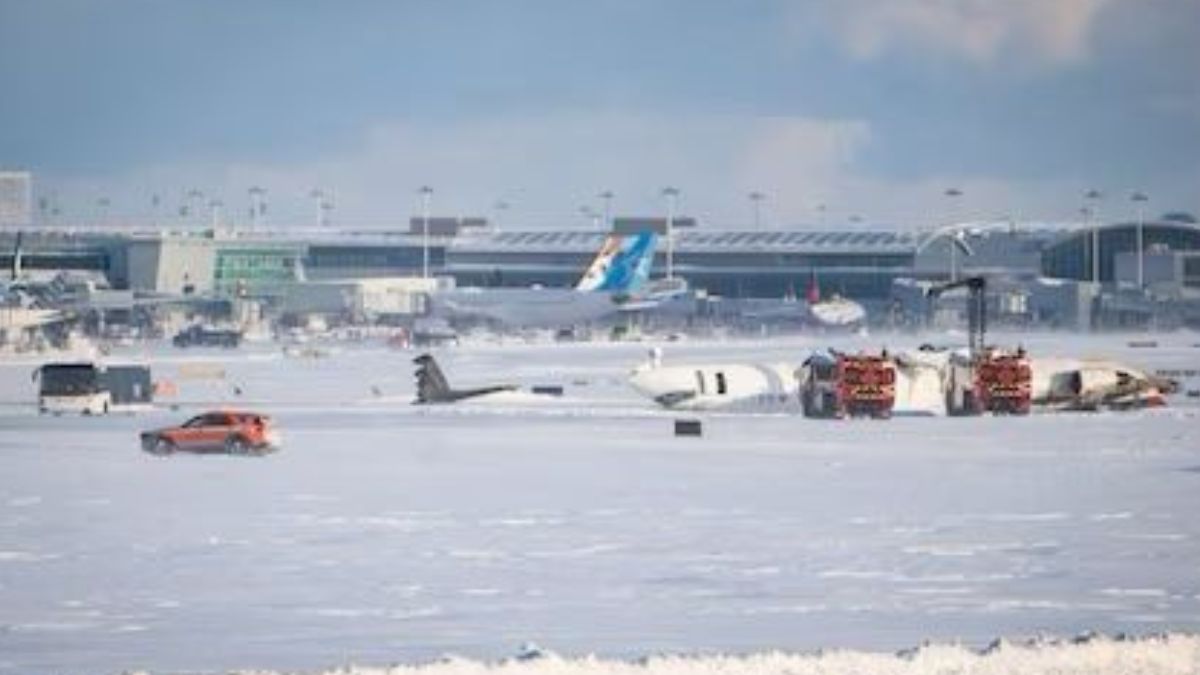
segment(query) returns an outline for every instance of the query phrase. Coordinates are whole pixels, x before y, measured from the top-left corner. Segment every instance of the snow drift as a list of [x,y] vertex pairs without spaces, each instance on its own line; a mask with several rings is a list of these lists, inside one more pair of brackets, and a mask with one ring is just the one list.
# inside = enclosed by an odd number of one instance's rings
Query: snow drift
[[[1089,636],[1066,641],[1039,639],[1020,644],[999,640],[980,652],[960,645],[929,645],[893,654],[840,650],[808,654],[768,652],[745,655],[695,656],[658,656],[632,661],[607,660],[594,657],[566,658],[529,648],[519,657],[492,663],[450,657],[425,665],[398,665],[378,667],[350,666],[324,671],[322,675],[619,675],[876,675],[1038,675],[1042,674],[1065,675],[1193,675],[1200,671],[1200,636],[1176,633],[1132,639]],[[240,671],[246,675],[270,675],[273,671]]]

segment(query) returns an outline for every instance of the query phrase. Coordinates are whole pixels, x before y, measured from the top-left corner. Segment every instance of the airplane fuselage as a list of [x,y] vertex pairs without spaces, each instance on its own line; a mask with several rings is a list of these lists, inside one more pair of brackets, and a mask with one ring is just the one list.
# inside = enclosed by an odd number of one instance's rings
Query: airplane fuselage
[[690,410],[721,410],[776,411],[798,408],[796,367],[784,363],[754,364],[729,363],[688,366],[646,366],[635,370],[630,379],[633,388],[665,408]]
[[[784,363],[715,363],[688,365],[643,365],[634,370],[628,381],[635,390],[665,408],[679,410],[774,411],[799,409],[799,394],[806,378],[802,366]],[[1029,360],[1032,373],[1032,400],[1034,405],[1072,409],[1090,409],[1099,407],[1128,408],[1160,405],[1170,386],[1135,368],[1111,361],[1055,358],[1034,358]],[[899,352],[894,355],[896,370],[894,413],[898,415],[945,415],[947,411],[947,369],[951,367],[951,354],[947,352]]]
[[481,319],[509,326],[537,328],[553,328],[579,324],[599,320],[618,311],[618,305],[612,293],[599,291],[587,292],[570,289],[499,288],[449,291],[436,294],[433,299],[435,313],[458,319]]

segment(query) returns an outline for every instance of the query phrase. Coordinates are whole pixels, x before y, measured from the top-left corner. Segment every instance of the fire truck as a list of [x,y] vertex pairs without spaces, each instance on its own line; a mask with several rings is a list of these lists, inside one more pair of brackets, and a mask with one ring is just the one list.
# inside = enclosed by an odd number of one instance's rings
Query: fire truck
[[991,352],[981,357],[976,364],[976,386],[981,406],[986,411],[996,414],[1029,414],[1032,402],[1032,370],[1030,362],[1023,349],[1010,354]]
[[800,373],[803,414],[808,417],[823,418],[864,417],[890,418],[895,401],[896,369],[892,361],[885,352],[878,355],[816,354],[805,361]]
[[946,407],[948,415],[955,416],[977,415],[982,413],[1023,415],[1030,413],[1032,402],[1032,369],[1027,355],[1020,349],[1014,352],[1006,352],[990,349],[974,355],[956,355],[950,359]]
[[959,288],[967,288],[968,354],[955,354],[950,358],[946,395],[946,412],[952,416],[975,415],[987,412],[995,414],[1029,414],[1032,401],[1032,369],[1026,353],[1020,348],[1013,353],[986,347],[987,310],[986,283],[985,277],[970,277],[936,285],[926,291],[931,303],[947,291]]

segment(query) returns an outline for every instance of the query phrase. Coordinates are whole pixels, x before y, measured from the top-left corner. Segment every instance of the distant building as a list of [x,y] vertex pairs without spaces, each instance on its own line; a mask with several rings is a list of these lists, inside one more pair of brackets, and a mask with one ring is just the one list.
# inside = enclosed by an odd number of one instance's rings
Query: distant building
[[211,294],[224,297],[256,297],[281,295],[287,285],[300,280],[303,245],[275,240],[228,240],[202,236],[156,236],[131,238],[127,244],[125,255],[126,277],[129,289],[174,294]]
[[[618,217],[613,219],[612,231],[617,234],[627,235],[645,231],[652,231],[662,235],[666,233],[666,217]],[[671,224],[673,229],[687,230],[697,228],[697,222],[695,218],[684,216],[672,217]]]
[[289,285],[282,297],[280,309],[284,314],[301,315],[344,316],[366,320],[384,320],[395,318],[416,316],[425,312],[427,295],[439,289],[437,280],[413,277],[326,281],[304,281]]
[[[915,271],[922,276],[949,278],[952,264],[960,277],[974,274],[1035,277],[1041,274],[1043,254],[1047,248],[1062,237],[1064,231],[1061,225],[1042,223],[989,222],[985,223],[965,223],[961,228],[947,227],[923,237],[918,246],[918,253],[915,263]],[[958,238],[962,244],[952,253],[953,238]],[[970,251],[969,255],[964,252],[963,248]]]
[[0,171],[0,226],[7,227],[28,227],[32,222],[32,173],[25,171]]
[[[313,280],[391,277],[421,274],[423,263],[422,237],[418,235],[402,234],[398,235],[380,234],[371,236],[348,237],[334,241],[324,241],[308,244],[303,266],[306,277]],[[431,270],[438,272],[444,268],[446,257],[446,242],[440,238],[430,242],[429,257]]]
[[[1011,324],[1033,323],[1083,328],[1140,321],[1130,307],[1188,300],[1200,287],[1200,226],[1178,220],[1145,223],[1148,290],[1130,295],[1130,265],[1136,263],[1136,224],[1120,223],[1095,230],[1034,223],[984,223],[942,228],[935,232],[872,229],[756,231],[680,227],[674,231],[674,271],[707,298],[784,300],[804,297],[812,284],[825,296],[839,294],[865,304],[874,320],[900,325],[924,322],[928,312],[920,284],[979,274],[987,276],[995,319]],[[193,232],[142,234],[42,230],[25,233],[23,259],[26,269],[104,273],[114,289],[258,299],[278,307],[284,303],[332,307],[369,315],[375,308],[408,303],[412,293],[394,279],[422,276],[424,233],[412,231],[411,225],[401,230],[327,231],[319,234],[279,231],[270,234]],[[478,219],[431,219],[429,266],[431,276],[454,281],[459,287],[572,287],[610,233],[603,230],[491,230]],[[1103,289],[1089,284],[1091,233],[1099,233]],[[0,263],[10,258],[16,231],[0,232]],[[660,278],[665,270],[666,242],[660,239],[651,276]],[[1193,310],[1168,308],[1178,323],[1196,323]],[[320,282],[287,299],[289,288],[307,282]],[[617,219],[629,227],[663,224],[635,219]],[[956,299],[948,296],[941,305],[947,314],[955,312]],[[391,280],[359,285],[352,282],[372,279]],[[1154,309],[1156,326],[1164,312]]]
[[[1143,267],[1142,282],[1146,287],[1164,287],[1168,289],[1190,289],[1200,294],[1200,249],[1191,251],[1175,251],[1154,245],[1144,252],[1142,263]],[[1138,281],[1138,254],[1134,252],[1120,252],[1115,255],[1115,267],[1116,281],[1123,285],[1136,285]]]
[[427,220],[421,217],[411,217],[409,223],[409,235],[424,235],[427,225],[429,237],[454,237],[480,231],[487,231],[490,222],[485,218],[479,217],[431,217]]
[[[1116,259],[1120,253],[1137,253],[1138,224],[1125,222],[1077,230],[1064,235],[1045,249],[1042,259],[1043,275],[1050,277],[1083,281],[1093,281],[1093,243],[1098,241],[1099,282],[1112,284],[1116,279]],[[1160,220],[1143,223],[1144,250],[1189,251],[1200,250],[1200,225],[1176,220]]]
[[[826,232],[810,231],[715,231],[695,229],[675,231],[675,272],[688,280],[693,288],[706,289],[710,294],[727,297],[780,298],[801,295],[814,279],[822,291],[868,301],[886,301],[894,277],[911,274],[919,238],[915,233],[875,231]],[[606,232],[508,231],[484,237],[454,242],[446,248],[445,272],[466,286],[568,286],[575,283],[604,240]],[[651,276],[661,276],[665,267],[665,243],[660,241]]]

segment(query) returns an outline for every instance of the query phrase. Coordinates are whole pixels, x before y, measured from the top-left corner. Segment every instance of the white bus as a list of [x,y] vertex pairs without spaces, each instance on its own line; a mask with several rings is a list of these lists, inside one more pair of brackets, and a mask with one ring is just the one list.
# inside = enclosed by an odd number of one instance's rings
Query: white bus
[[151,404],[153,400],[153,386],[148,365],[106,365],[89,362],[44,364],[34,372],[34,378],[39,381],[38,407],[40,413],[61,414],[65,413],[95,415],[104,414],[120,409],[130,409]]

